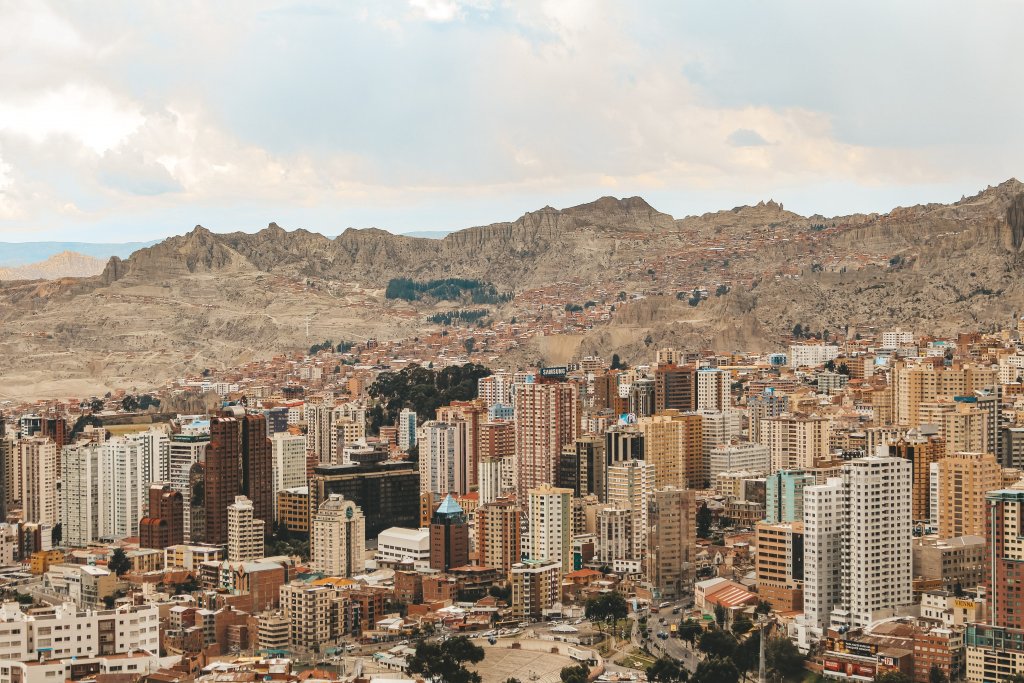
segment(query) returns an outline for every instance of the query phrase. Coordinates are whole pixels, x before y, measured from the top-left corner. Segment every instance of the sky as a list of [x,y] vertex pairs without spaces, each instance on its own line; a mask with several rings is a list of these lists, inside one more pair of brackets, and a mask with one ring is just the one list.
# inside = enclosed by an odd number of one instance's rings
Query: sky
[[887,2],[729,0],[725,2],[674,0],[447,0],[139,2],[0,0],[0,240],[132,241],[182,234],[198,223],[218,232],[261,229],[271,222],[333,235],[351,227],[378,227],[397,232],[456,229],[506,220],[546,205],[565,207],[607,196],[643,196],[656,208],[679,217],[772,199],[803,215],[881,211],[926,201],[952,201],[1024,173],[1024,100],[1014,83],[1024,62],[1024,3],[943,0]]

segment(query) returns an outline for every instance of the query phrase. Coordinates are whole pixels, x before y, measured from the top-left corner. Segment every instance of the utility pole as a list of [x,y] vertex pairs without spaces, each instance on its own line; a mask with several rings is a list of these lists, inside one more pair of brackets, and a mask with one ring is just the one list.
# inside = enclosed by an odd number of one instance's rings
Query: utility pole
[[759,615],[759,621],[761,624],[759,635],[760,640],[759,645],[759,668],[758,683],[767,683],[766,670],[766,665],[765,646],[767,627],[767,619],[765,615]]

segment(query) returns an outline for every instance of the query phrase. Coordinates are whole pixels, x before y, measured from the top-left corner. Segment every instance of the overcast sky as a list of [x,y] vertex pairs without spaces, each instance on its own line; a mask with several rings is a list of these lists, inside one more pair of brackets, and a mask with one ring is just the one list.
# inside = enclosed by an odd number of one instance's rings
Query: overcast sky
[[137,2],[0,0],[0,240],[129,241],[178,234],[200,223],[215,231],[257,230],[271,221],[334,235],[351,226],[405,231],[460,228],[514,218],[544,205],[569,206],[605,195],[645,197],[656,207],[679,217],[773,198],[799,213],[835,215],[930,201],[951,201],[1024,172],[1024,101],[1019,85],[1024,58],[1024,3],[1014,2],[627,1],[371,0],[364,2]]

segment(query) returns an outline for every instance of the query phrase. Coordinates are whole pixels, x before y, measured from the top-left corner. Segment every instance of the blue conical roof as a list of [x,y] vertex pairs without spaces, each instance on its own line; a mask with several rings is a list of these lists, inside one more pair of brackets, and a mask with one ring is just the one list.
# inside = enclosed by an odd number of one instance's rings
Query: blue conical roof
[[464,510],[460,507],[454,498],[449,493],[436,510],[436,514],[446,515],[457,514],[463,514]]

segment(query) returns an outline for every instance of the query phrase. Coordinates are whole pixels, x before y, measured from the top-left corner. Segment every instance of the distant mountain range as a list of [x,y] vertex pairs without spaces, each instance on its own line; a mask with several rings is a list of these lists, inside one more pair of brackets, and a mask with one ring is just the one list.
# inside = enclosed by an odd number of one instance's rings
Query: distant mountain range
[[161,240],[154,240],[145,242],[103,243],[46,241],[34,242],[0,242],[0,267],[7,268],[42,262],[62,252],[73,252],[105,261],[113,256],[125,258],[138,249],[154,245]]
[[71,251],[65,251],[53,255],[40,262],[11,267],[0,267],[0,280],[35,280],[39,279],[50,280],[68,277],[82,278],[98,275],[103,271],[107,260]]
[[[567,305],[593,302],[616,305],[609,320],[525,341],[502,365],[558,364],[575,355],[620,353],[630,363],[648,359],[660,345],[725,351],[781,349],[796,325],[823,336],[895,327],[940,335],[1011,325],[1024,311],[1024,184],[1012,179],[954,203],[915,205],[884,213],[831,217],[801,216],[772,201],[679,219],[656,210],[640,197],[602,199],[565,209],[544,207],[511,221],[459,230],[438,239],[393,234],[380,229],[348,230],[333,239],[305,230],[288,231],[273,223],[258,232],[213,233],[201,227],[135,251],[130,257],[112,255],[100,276],[0,284],[0,354],[15,361],[0,367],[0,399],[44,395],[66,396],[118,387],[144,387],[208,367],[232,367],[327,340],[410,339],[437,328],[428,316],[457,307],[486,309],[488,318],[557,325]],[[496,305],[386,299],[385,288],[392,279],[472,278],[517,295]]]

